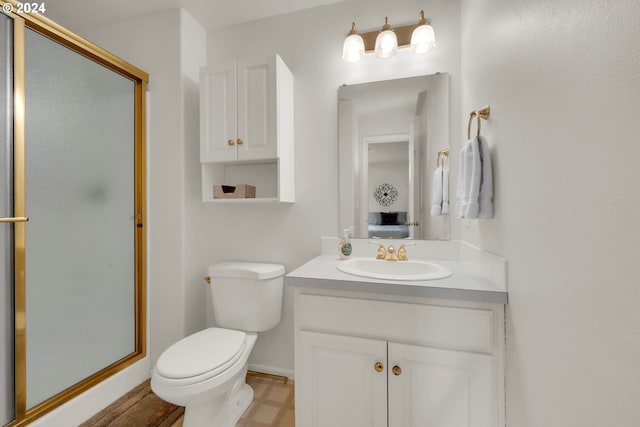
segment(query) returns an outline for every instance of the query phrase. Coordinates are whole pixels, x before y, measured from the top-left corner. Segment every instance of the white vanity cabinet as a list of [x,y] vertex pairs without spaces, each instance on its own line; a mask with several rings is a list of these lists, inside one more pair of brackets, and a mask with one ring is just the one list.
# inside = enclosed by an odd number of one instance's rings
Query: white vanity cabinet
[[[296,426],[316,426],[387,427],[387,384],[386,365],[387,343],[384,341],[332,334],[301,331],[296,335]],[[380,373],[374,368],[378,363]]]
[[296,289],[296,353],[296,427],[489,427],[504,426],[504,370],[503,366],[504,308],[503,304],[481,303],[309,289]]
[[430,426],[439,427],[496,426],[495,412],[494,369],[493,355],[464,351],[448,350],[415,345],[388,342],[388,418],[390,427],[415,427]]
[[294,193],[293,188],[294,172],[293,159],[293,75],[278,55],[248,59],[201,69],[200,76],[200,159],[202,166],[203,201],[213,201],[212,186],[216,184],[234,185],[241,184],[255,185],[258,201],[267,200],[293,202]]

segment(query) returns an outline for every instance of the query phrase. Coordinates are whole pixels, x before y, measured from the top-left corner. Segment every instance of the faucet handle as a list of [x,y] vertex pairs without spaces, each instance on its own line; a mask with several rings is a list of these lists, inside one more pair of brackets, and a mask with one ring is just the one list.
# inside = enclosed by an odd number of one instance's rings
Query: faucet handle
[[398,252],[398,260],[401,261],[407,261],[408,259],[406,249],[406,244],[403,244],[399,247]]
[[369,244],[373,244],[378,245],[376,259],[380,260],[384,260],[385,259],[387,255],[384,245],[380,243],[372,241],[369,241]]

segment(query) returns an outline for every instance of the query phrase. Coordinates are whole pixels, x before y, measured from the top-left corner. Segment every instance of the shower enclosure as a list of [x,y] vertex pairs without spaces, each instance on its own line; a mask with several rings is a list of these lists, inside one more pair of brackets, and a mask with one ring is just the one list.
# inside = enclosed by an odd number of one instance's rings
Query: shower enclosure
[[148,75],[36,14],[16,14],[15,3],[0,1],[0,99],[0,426],[22,426],[145,356],[145,244],[145,204],[144,99]]

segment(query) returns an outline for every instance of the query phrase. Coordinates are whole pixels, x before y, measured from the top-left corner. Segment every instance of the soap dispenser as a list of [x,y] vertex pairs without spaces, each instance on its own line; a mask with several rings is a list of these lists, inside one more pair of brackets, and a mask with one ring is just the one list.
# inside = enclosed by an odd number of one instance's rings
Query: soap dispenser
[[349,258],[352,252],[352,246],[349,239],[350,237],[350,229],[343,229],[343,235],[339,242],[339,253],[340,259],[344,260]]

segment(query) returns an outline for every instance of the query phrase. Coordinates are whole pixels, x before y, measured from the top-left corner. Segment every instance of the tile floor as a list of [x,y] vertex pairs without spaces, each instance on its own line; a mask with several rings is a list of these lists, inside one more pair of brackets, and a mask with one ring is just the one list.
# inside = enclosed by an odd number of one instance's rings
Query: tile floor
[[[295,427],[294,412],[294,381],[289,381],[285,385],[282,380],[249,376],[247,379],[248,384],[254,389],[254,400],[238,423],[236,427]],[[181,418],[170,427],[182,427],[183,418]]]

